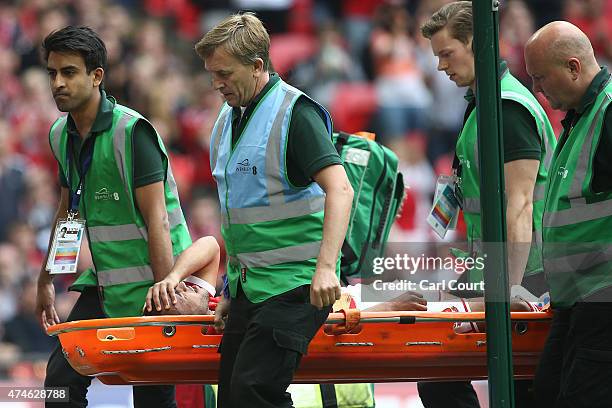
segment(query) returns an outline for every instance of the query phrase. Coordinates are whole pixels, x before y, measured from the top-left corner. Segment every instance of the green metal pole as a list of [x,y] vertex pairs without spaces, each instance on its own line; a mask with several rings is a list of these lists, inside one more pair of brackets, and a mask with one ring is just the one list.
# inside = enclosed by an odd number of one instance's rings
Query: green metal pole
[[479,157],[483,250],[486,255],[484,276],[485,288],[488,368],[489,378],[489,403],[491,408],[514,408],[512,356],[508,280],[506,252],[506,222],[504,200],[503,144],[499,71],[498,20],[499,0],[473,0],[474,26],[474,43],[476,75]]

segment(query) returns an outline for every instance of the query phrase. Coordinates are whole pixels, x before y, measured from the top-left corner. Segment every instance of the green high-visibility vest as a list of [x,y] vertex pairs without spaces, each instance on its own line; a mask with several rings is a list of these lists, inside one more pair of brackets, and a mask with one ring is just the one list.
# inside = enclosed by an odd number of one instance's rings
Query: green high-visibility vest
[[[556,139],[551,125],[542,107],[530,91],[526,88],[506,70],[502,75],[501,84],[501,99],[511,100],[519,103],[529,111],[536,122],[538,133],[542,147],[540,157],[540,163],[533,195],[533,227],[532,246],[525,272],[525,276],[535,275],[542,272],[541,252],[538,248],[541,241],[541,219],[544,205],[545,185],[548,175],[548,170],[556,143]],[[472,251],[478,252],[481,248],[481,231],[480,178],[478,166],[477,116],[476,108],[470,114],[465,123],[456,144],[456,153],[461,165],[461,179],[458,186],[461,190],[463,197],[463,210],[467,231],[468,244]],[[475,282],[483,280],[482,270],[472,270],[469,277],[469,281]]]
[[[354,384],[335,384],[333,388],[335,392],[336,408],[374,408],[375,404],[374,397],[374,385],[369,383],[356,383]],[[322,388],[317,384],[291,384],[287,391],[291,393],[295,408],[323,408]]]
[[601,136],[605,113],[612,100],[612,83],[609,78],[607,83],[590,108],[584,112],[575,125],[563,134],[550,168],[550,178],[547,186],[543,225],[543,253],[545,274],[550,286],[551,300],[555,307],[570,307],[579,300],[587,301],[593,299],[599,290],[612,286],[612,199],[612,192],[593,192],[592,187],[594,159]]
[[[86,286],[98,286],[102,288],[102,307],[108,317],[140,316],[148,288],[155,282],[150,264],[147,229],[142,216],[136,205],[132,176],[133,172],[132,136],[135,124],[140,120],[147,120],[137,112],[114,103],[112,125],[105,132],[95,135],[95,143],[90,167],[85,177],[79,208],[80,217],[86,219],[86,231],[95,270],[88,270],[81,274],[70,290],[80,291]],[[192,243],[180,205],[176,186],[163,143],[158,135],[158,144],[164,155],[164,164],[167,170],[164,183],[166,207],[170,225],[170,236],[175,258]],[[49,138],[52,151],[66,180],[70,183],[71,191],[76,191],[80,178],[76,162],[68,159],[69,137],[67,131],[67,116],[58,119],[51,127]]]

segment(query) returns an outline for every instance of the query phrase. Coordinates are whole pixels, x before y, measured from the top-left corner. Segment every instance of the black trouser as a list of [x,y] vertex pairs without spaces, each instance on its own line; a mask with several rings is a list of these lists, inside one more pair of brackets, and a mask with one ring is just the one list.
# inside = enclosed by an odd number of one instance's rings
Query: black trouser
[[[454,382],[421,382],[417,383],[418,393],[425,408],[443,408],[447,407],[466,408],[480,408],[479,401],[470,381],[458,381]],[[517,380],[514,382],[515,400],[515,407],[522,408],[536,407],[531,380]],[[539,405],[542,407],[547,405]]]
[[610,384],[612,377],[612,303],[591,302],[593,303],[576,303],[571,309],[555,310],[550,332],[535,377],[535,392],[540,406],[553,406],[557,408],[592,408],[612,406],[612,388]]
[[307,349],[310,342],[329,314],[331,307],[327,307],[320,310],[310,304],[309,293],[310,285],[302,286],[260,303],[253,303],[248,300],[239,284],[237,296],[231,300],[229,314],[220,348],[221,358],[219,374],[218,408],[242,408],[247,407],[268,408],[281,408],[292,407],[291,395],[286,391],[293,379],[294,373]]
[[425,408],[480,408],[477,396],[470,381],[457,381],[455,382],[418,382],[417,385],[419,396]]
[[[52,352],[48,362],[45,381],[45,387],[69,387],[69,403],[46,403],[47,407],[57,408],[70,407],[87,407],[87,390],[93,378],[81,375],[73,369],[63,355],[59,341],[57,341],[57,345]],[[167,407],[176,408],[174,386],[170,385],[162,386],[133,386],[134,408]],[[97,289],[88,287],[81,294],[66,321],[85,320],[106,317],[102,311]]]

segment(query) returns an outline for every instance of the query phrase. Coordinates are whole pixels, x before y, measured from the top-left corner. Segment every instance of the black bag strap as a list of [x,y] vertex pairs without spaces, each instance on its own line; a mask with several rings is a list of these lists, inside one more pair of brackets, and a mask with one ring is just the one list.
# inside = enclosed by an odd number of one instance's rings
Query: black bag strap
[[404,197],[405,187],[403,178],[403,174],[399,171],[397,174],[396,186],[395,191],[395,196],[394,198],[400,203],[402,202]]
[[350,245],[346,239],[345,239],[342,246],[341,251],[342,256],[341,261],[341,266],[345,266],[349,265],[354,262],[358,259],[358,257],[356,253],[352,247]]
[[[349,265],[357,260],[357,255],[346,239],[345,238],[341,251],[341,266]],[[339,155],[342,156],[342,152],[343,148],[348,142],[350,134],[345,132],[338,132],[338,136],[334,145]],[[341,268],[341,281],[348,285],[348,278],[343,271],[343,268]]]
[[335,147],[339,155],[341,156],[341,153],[344,146],[348,143],[348,139],[351,135],[345,132],[339,132],[338,135],[335,145]]
[[378,249],[380,245],[382,240],[382,236],[388,221],[389,211],[392,199],[394,195],[394,191],[390,191],[385,194],[385,199],[383,203],[382,210],[382,215],[380,219],[377,227],[375,237],[372,243],[372,249]]
[[337,401],[336,393],[334,384],[323,383],[319,384],[321,393],[322,404],[322,408],[338,408]]
[[383,214],[378,225],[374,241],[373,240],[372,248],[377,249],[381,245],[382,241],[382,236],[386,226],[389,221],[389,208],[392,203],[397,203],[398,207],[401,202],[402,202],[404,193],[404,187],[403,176],[401,172],[396,173],[396,179],[395,183],[394,190],[386,194],[385,200],[383,205],[382,214]]
[[350,245],[347,239],[345,239],[342,246],[341,251],[341,258],[340,279],[347,287],[350,283],[348,277],[345,272],[345,267],[349,265],[358,260],[358,257],[356,253]]

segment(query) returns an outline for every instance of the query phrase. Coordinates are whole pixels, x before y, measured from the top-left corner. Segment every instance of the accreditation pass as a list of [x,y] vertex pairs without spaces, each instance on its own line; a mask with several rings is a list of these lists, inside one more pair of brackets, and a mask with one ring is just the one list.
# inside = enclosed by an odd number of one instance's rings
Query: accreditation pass
[[80,251],[85,225],[85,220],[76,218],[71,220],[62,219],[57,222],[50,252],[47,261],[46,269],[52,274],[57,274],[76,273],[77,269],[78,258]]
[[440,194],[436,196],[433,206],[426,220],[440,238],[444,239],[445,236],[448,230],[454,227],[459,210],[459,204],[452,188],[450,184],[445,184]]

